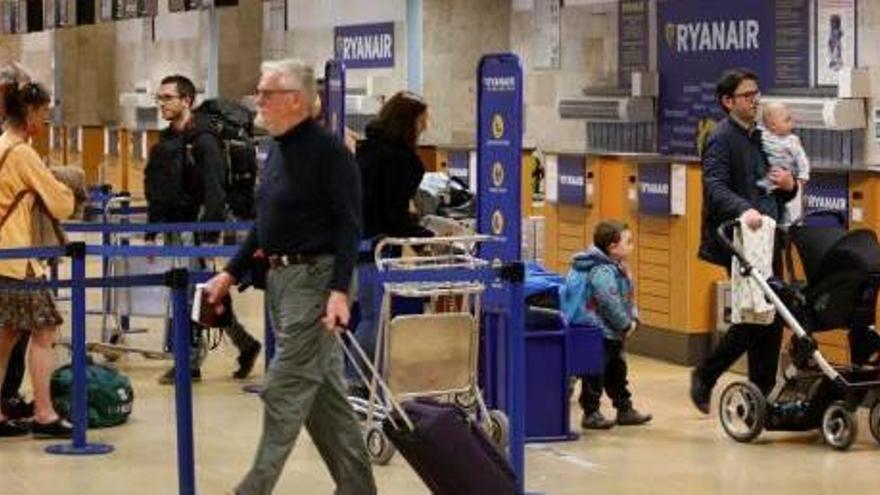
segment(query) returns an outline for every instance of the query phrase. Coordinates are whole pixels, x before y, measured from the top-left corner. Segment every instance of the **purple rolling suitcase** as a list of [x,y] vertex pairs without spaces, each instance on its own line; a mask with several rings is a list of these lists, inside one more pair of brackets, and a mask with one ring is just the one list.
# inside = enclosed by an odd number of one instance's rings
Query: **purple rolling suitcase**
[[410,430],[397,412],[393,415],[399,429],[386,419],[383,428],[387,436],[434,494],[447,495],[503,495],[516,493],[516,476],[505,456],[492,443],[481,428],[457,405],[438,402],[426,399],[404,401],[401,406],[413,424],[414,430]]

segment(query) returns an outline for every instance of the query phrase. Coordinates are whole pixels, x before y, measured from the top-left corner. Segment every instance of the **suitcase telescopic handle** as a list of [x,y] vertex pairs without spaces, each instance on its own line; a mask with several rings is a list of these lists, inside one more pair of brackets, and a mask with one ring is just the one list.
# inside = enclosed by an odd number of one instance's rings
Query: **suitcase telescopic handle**
[[[373,364],[360,345],[348,329],[342,328],[337,328],[337,331],[333,332],[344,352],[365,384],[370,384],[370,380],[367,377],[351,349],[355,350],[358,357],[367,367],[372,374],[373,378],[385,394],[392,407],[399,413],[404,422],[411,432],[415,430],[414,424],[395,397],[389,386],[381,377]],[[399,427],[391,415],[386,416],[392,423],[395,428],[399,430]]]

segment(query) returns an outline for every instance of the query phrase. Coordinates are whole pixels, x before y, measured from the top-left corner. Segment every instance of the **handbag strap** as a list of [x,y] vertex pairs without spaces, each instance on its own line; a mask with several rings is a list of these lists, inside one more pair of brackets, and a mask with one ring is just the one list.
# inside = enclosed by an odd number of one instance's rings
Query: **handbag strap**
[[[0,220],[0,232],[3,226],[11,215],[20,202],[30,191],[28,190],[23,190],[17,194],[6,213]],[[22,143],[17,141],[6,149],[0,158],[0,171],[2,171],[4,165],[11,151],[16,147]]]

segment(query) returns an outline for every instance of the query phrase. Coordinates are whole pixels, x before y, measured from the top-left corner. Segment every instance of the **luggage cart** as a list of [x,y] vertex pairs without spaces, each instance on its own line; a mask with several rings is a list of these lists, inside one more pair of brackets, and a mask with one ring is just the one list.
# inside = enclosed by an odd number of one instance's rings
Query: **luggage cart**
[[[102,289],[101,316],[101,341],[87,344],[88,351],[102,354],[109,361],[114,361],[126,353],[137,353],[149,359],[172,359],[172,355],[167,348],[153,349],[127,345],[126,337],[131,334],[146,333],[146,328],[131,328],[130,317],[159,318],[166,320],[170,318],[171,298],[168,287],[123,287]],[[157,257],[152,259],[124,257],[102,259],[102,272],[106,277],[164,273],[175,266],[175,260],[167,258]],[[104,223],[126,223],[130,214],[127,211],[131,203],[130,196],[115,196],[106,201],[102,217]],[[134,234],[126,232],[114,234],[106,233],[101,241],[107,245],[130,245]],[[168,342],[168,329],[166,324],[163,342]]]
[[[480,330],[479,320],[481,297],[485,290],[483,281],[443,281],[444,270],[476,269],[487,266],[488,262],[474,256],[476,243],[491,239],[488,235],[450,237],[396,239],[388,238],[377,243],[374,254],[378,271],[376,280],[382,287],[379,323],[373,366],[388,384],[391,392],[400,399],[423,398],[444,399],[466,407],[475,421],[479,423],[499,449],[505,450],[508,436],[508,419],[501,410],[488,410],[478,385]],[[350,403],[364,421],[364,439],[372,462],[382,465],[390,462],[395,450],[382,428],[382,422],[391,410],[386,393],[377,385],[377,376],[369,381],[367,399],[351,396]],[[443,296],[460,300],[461,304],[447,312],[395,316],[391,314],[393,297],[422,298],[434,301]],[[431,270],[431,280],[408,282],[388,282],[383,280],[383,272],[400,271]],[[386,248],[394,246],[405,253],[399,257],[388,257]],[[409,253],[414,249],[421,251],[422,255]],[[444,253],[436,255],[426,251]]]

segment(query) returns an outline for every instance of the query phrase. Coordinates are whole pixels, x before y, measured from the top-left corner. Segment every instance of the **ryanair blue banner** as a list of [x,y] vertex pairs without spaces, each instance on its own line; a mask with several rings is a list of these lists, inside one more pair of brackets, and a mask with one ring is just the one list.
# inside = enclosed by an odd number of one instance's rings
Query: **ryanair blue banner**
[[557,157],[557,179],[558,201],[561,204],[567,204],[581,206],[585,205],[586,188],[585,179],[585,157],[582,155],[562,154]]
[[325,67],[325,85],[323,97],[323,111],[325,127],[341,139],[344,140],[345,134],[345,95],[346,90],[345,77],[345,64],[337,60],[331,60],[326,62]]
[[[848,176],[843,173],[817,173],[813,172],[803,194],[805,214],[823,210],[828,210],[839,212],[842,216],[844,223],[848,223],[849,209],[849,191]],[[832,217],[824,216],[807,217],[807,224],[813,226],[836,226],[840,223]]]
[[344,26],[336,26],[334,36],[335,58],[344,62],[348,68],[387,68],[394,67],[394,22]]
[[659,151],[663,154],[695,156],[699,154],[715,123],[725,116],[715,99],[715,83],[726,69],[748,67],[759,76],[761,89],[765,92],[774,87],[809,87],[809,0],[755,0],[713,1],[708,9],[706,0],[659,0],[658,5],[658,64],[660,83],[659,110]]
[[480,256],[497,264],[519,260],[521,247],[521,210],[520,206],[521,176],[522,111],[523,101],[522,69],[518,57],[511,54],[485,55],[481,60],[478,69],[478,117],[477,128],[478,160],[478,233],[500,237],[504,242],[483,243],[480,247]]
[[641,164],[638,169],[638,208],[640,213],[651,215],[669,215],[671,211],[671,176],[669,164]]

